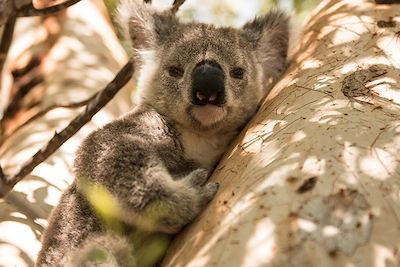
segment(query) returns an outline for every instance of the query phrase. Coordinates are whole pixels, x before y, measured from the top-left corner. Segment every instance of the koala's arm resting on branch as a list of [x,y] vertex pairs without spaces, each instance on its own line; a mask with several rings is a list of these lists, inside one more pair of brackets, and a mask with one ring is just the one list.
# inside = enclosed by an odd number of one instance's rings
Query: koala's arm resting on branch
[[362,0],[340,1],[326,0],[321,2],[309,19],[291,67],[284,78],[274,89],[246,130],[221,162],[211,180],[220,183],[220,191],[205,212],[181,234],[177,238],[170,249],[162,266],[294,266],[298,267],[323,266],[344,266],[371,267],[400,265],[399,221],[400,215],[400,134],[399,55],[400,5],[376,5],[372,1]]

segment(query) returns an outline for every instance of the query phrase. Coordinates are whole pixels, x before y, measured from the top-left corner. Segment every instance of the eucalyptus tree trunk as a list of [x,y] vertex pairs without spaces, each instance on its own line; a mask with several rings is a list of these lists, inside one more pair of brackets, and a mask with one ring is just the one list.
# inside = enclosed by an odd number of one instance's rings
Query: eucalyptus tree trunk
[[176,238],[164,261],[163,266],[185,267],[204,266],[232,267],[237,266],[255,267],[259,266],[300,267],[358,266],[363,267],[400,266],[400,37],[400,5],[378,5],[366,0],[350,0],[346,1],[326,0],[319,5],[308,20],[289,69],[283,79],[266,99],[258,113],[222,160],[211,179],[220,183],[220,191],[204,213]]
[[[46,17],[18,18],[12,43],[2,75],[2,88],[0,94],[0,106],[6,115],[2,122],[2,131],[0,131],[0,161],[5,173],[14,174],[19,166],[45,145],[55,132],[64,128],[80,112],[86,107],[82,105],[73,105],[89,98],[111,81],[128,59],[115,34],[102,1],[81,1],[81,2],[54,16]],[[72,182],[71,168],[75,150],[81,141],[88,133],[132,108],[130,97],[133,87],[131,83],[129,88],[123,89],[110,104],[104,108],[79,132],[70,139],[56,152],[16,186],[4,199],[0,199],[0,266],[32,266],[39,250],[41,233],[47,225],[46,220],[52,207],[56,205],[62,192]],[[22,100],[13,108],[9,108],[19,90],[30,91],[20,95]],[[54,105],[60,106],[27,123],[36,114]]]

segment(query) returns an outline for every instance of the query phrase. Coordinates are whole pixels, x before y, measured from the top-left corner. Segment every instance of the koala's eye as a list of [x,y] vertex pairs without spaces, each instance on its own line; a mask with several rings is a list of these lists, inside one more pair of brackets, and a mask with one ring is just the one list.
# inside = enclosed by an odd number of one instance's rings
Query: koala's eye
[[177,78],[181,78],[183,76],[184,72],[184,70],[182,68],[174,66],[171,66],[167,68],[168,74],[172,77]]
[[235,68],[230,71],[230,76],[235,79],[243,79],[243,78],[245,71],[243,68]]

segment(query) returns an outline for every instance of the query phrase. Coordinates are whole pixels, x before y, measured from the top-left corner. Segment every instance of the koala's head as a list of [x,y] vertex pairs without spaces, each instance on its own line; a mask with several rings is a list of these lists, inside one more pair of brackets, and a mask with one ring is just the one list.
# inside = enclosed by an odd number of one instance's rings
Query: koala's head
[[134,49],[139,58],[141,69],[138,84],[141,101],[152,106],[158,111],[182,125],[200,131],[214,130],[221,131],[240,128],[255,113],[262,98],[266,95],[285,69],[288,45],[288,17],[283,13],[274,11],[245,24],[241,29],[225,28],[218,28],[211,25],[199,23],[181,23],[170,11],[158,12],[154,11],[151,7],[138,1],[129,0],[123,3],[119,9],[119,16],[122,25],[128,34]]

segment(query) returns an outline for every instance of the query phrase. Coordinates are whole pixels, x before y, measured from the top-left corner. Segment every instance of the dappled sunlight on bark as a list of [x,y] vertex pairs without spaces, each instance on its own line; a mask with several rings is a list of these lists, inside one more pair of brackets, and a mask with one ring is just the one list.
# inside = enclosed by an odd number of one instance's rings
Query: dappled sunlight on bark
[[[362,267],[383,266],[396,266],[400,264],[399,243],[400,200],[399,196],[400,186],[400,117],[399,94],[400,60],[399,55],[400,5],[378,6],[368,1],[326,1],[322,2],[310,18],[289,70],[269,95],[258,113],[237,141],[236,145],[216,169],[213,180],[221,183],[220,192],[207,210],[175,240],[163,266],[358,266]],[[203,239],[192,242],[191,237],[201,235]]]

